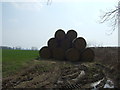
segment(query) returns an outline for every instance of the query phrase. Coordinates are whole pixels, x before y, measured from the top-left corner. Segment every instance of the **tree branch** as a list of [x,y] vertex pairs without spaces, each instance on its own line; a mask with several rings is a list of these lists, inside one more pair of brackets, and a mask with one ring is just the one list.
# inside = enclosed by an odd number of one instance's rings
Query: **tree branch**
[[101,23],[103,23],[107,21],[113,21],[112,26],[111,24],[112,28],[112,31],[109,35],[113,33],[114,30],[115,32],[116,26],[118,26],[120,15],[120,6],[119,4],[116,8],[116,9],[113,10],[105,13],[101,18],[100,24]]

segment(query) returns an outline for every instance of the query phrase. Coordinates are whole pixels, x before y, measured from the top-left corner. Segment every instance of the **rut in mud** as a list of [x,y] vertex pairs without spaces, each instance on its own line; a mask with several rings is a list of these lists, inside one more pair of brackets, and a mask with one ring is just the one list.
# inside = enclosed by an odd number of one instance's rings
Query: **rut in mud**
[[[103,72],[103,68],[101,68],[99,64],[91,63],[83,63],[75,64],[67,62],[51,61],[45,61],[46,64],[49,63],[47,70],[45,67],[47,66],[40,64],[34,64],[28,68],[24,70],[24,71],[17,74],[13,76],[8,76],[10,77],[3,78],[3,82],[2,84],[3,88],[42,88],[40,87],[49,88],[94,88],[91,85],[91,83],[93,83],[102,79],[104,79],[99,85],[99,87],[103,87],[106,81],[106,77],[107,78],[104,71]],[[42,61],[38,61],[36,62],[40,62]]]

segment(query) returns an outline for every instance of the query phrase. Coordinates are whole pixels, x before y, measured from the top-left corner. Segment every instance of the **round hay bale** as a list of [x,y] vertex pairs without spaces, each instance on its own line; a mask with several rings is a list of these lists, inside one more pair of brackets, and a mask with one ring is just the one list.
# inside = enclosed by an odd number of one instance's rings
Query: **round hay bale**
[[67,39],[65,39],[61,41],[60,46],[62,48],[65,50],[66,50],[72,47],[72,42],[71,42]]
[[69,30],[66,35],[66,38],[71,41],[75,39],[76,37],[77,39],[77,32],[74,30]]
[[58,29],[55,33],[55,38],[58,40],[63,40],[65,37],[65,33],[62,29]]
[[67,50],[65,54],[66,55],[66,59],[70,61],[78,61],[80,59],[80,55],[79,51],[75,48],[71,48]]
[[39,54],[41,58],[43,58],[47,59],[51,58],[52,55],[50,49],[46,46],[42,47],[39,51]]
[[65,58],[65,50],[61,48],[55,48],[52,50],[53,56],[53,58],[60,60],[64,60]]
[[88,61],[89,62],[94,60],[95,55],[93,50],[89,48],[87,48],[79,55],[81,56],[80,59],[82,61]]
[[59,46],[59,43],[58,43],[56,38],[50,38],[47,43],[48,47],[52,49],[53,48],[55,48]]
[[84,50],[87,44],[85,39],[83,37],[79,37],[73,40],[73,47],[74,47],[79,50],[81,51]]

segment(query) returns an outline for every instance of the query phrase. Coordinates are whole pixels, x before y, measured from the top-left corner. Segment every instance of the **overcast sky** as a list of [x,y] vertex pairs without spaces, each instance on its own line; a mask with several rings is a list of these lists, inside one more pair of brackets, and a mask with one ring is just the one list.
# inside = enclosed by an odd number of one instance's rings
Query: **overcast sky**
[[[56,0],[58,1],[52,0],[52,3],[47,4],[46,6],[46,2],[1,2],[0,5],[0,12],[2,12],[1,17],[2,15],[2,24],[0,23],[2,26],[2,30],[1,27],[2,33],[2,45],[7,46],[15,47],[16,46],[20,46],[23,48],[30,48],[33,46],[39,48],[40,48],[45,45],[47,45],[47,42],[49,38],[53,37],[56,30],[61,28],[62,29],[66,32],[71,29],[73,29],[77,31],[78,32],[78,36],[83,37],[84,37],[89,44],[93,44],[105,46],[118,46],[118,31],[117,29],[110,35],[107,34],[111,33],[111,23],[107,23],[101,24],[99,23],[100,19],[100,16],[104,14],[104,12],[114,9],[117,4],[117,0],[90,0],[91,1],[85,0],[60,0]],[[33,1],[37,1],[35,0],[30,0]]]

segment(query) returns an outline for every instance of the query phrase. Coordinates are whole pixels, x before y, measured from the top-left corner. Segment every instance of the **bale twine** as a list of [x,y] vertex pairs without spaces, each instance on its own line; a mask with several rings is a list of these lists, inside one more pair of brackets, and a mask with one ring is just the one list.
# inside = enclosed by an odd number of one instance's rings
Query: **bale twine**
[[64,49],[65,50],[66,50],[72,47],[72,42],[71,42],[67,39],[63,39],[60,44],[60,47]]
[[79,50],[81,51],[84,50],[87,44],[85,39],[83,37],[79,37],[73,40],[73,47],[74,47]]
[[58,40],[63,40],[65,37],[65,33],[62,29],[58,29],[55,33],[55,38]]
[[46,46],[42,47],[39,51],[39,54],[41,58],[46,58],[47,59],[51,58],[52,54],[51,56],[51,52],[50,49]]
[[93,61],[95,56],[94,51],[92,49],[88,48],[87,48],[79,55],[81,56],[80,59],[82,61],[89,61],[87,62],[92,61]]
[[56,38],[50,38],[47,43],[49,48],[51,48],[49,49],[55,48],[59,46],[59,43],[58,43]]
[[52,50],[53,56],[53,58],[61,60],[64,60],[65,58],[65,50],[59,47],[60,48],[55,48]]
[[74,30],[69,30],[66,35],[66,38],[71,41],[77,37],[77,32]]
[[71,48],[67,50],[65,54],[66,55],[66,59],[70,61],[78,61],[80,59],[80,55],[79,51],[75,48]]

